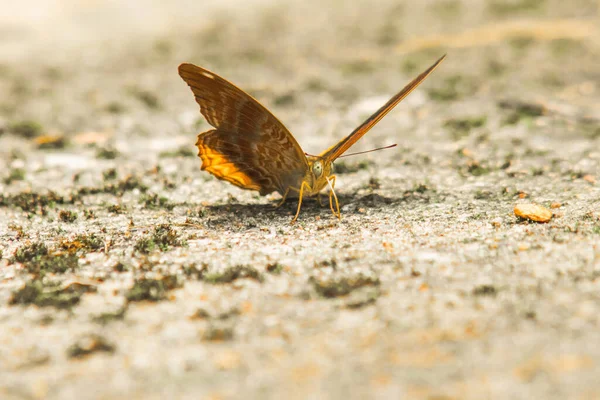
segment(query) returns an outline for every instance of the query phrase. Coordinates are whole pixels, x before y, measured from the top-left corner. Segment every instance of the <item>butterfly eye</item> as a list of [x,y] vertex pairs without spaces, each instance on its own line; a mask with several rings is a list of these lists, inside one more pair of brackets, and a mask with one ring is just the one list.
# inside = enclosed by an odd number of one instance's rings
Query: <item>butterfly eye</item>
[[317,178],[321,176],[322,172],[322,166],[321,162],[315,162],[313,165],[313,173]]

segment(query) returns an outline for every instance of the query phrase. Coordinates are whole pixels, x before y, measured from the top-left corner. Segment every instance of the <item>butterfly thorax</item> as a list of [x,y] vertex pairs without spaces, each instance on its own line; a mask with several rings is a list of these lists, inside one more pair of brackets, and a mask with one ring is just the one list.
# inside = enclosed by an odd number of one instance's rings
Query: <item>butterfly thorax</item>
[[332,163],[320,157],[309,156],[308,161],[309,167],[303,179],[309,187],[305,187],[305,193],[310,196],[318,194],[322,189],[328,186],[328,178],[332,171]]

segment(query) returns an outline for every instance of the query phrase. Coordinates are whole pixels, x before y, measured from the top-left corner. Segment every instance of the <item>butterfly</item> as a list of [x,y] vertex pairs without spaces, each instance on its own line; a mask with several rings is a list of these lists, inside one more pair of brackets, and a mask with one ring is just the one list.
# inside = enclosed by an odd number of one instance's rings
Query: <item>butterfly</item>
[[334,216],[341,218],[339,203],[334,190],[336,177],[333,173],[333,162],[342,155],[424,80],[444,59],[445,55],[418,76],[346,137],[317,156],[312,156],[305,153],[288,129],[271,113],[254,98],[228,81],[214,73],[189,63],[182,63],[178,69],[179,75],[191,89],[205,119],[214,128],[199,134],[196,143],[202,163],[201,169],[207,171],[219,179],[227,181],[240,188],[258,191],[262,196],[276,191],[283,196],[277,207],[281,206],[288,197],[298,197],[297,211],[291,223],[296,221],[300,212],[303,197],[317,195],[320,203],[320,193],[325,187],[329,188],[329,206]]

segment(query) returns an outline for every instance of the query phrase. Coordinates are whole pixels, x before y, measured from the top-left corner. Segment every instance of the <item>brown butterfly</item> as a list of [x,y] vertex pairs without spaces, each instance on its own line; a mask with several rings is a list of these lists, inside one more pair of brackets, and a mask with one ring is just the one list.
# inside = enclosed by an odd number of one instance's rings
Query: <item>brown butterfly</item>
[[185,63],[178,67],[179,74],[192,90],[202,114],[214,129],[199,134],[196,144],[202,163],[201,169],[244,189],[255,190],[264,195],[277,191],[283,196],[278,208],[290,195],[299,197],[297,211],[292,221],[296,221],[300,212],[303,196],[317,196],[323,188],[329,187],[329,205],[334,215],[341,218],[338,200],[334,190],[336,178],[332,173],[332,163],[345,152],[423,81],[439,64],[445,58],[445,54],[431,66],[412,81],[344,139],[317,156],[307,156],[292,135],[281,122],[254,98],[223,78],[201,67]]

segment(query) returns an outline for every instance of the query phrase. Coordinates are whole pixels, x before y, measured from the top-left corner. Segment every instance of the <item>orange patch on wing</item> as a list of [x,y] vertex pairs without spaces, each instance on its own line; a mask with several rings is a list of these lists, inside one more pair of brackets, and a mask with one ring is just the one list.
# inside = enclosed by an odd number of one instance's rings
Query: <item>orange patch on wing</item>
[[199,155],[202,161],[202,165],[201,169],[209,172],[219,179],[227,181],[235,185],[245,189],[260,190],[260,186],[251,179],[247,174],[242,171],[230,160],[223,154],[207,146],[197,143],[199,151]]

